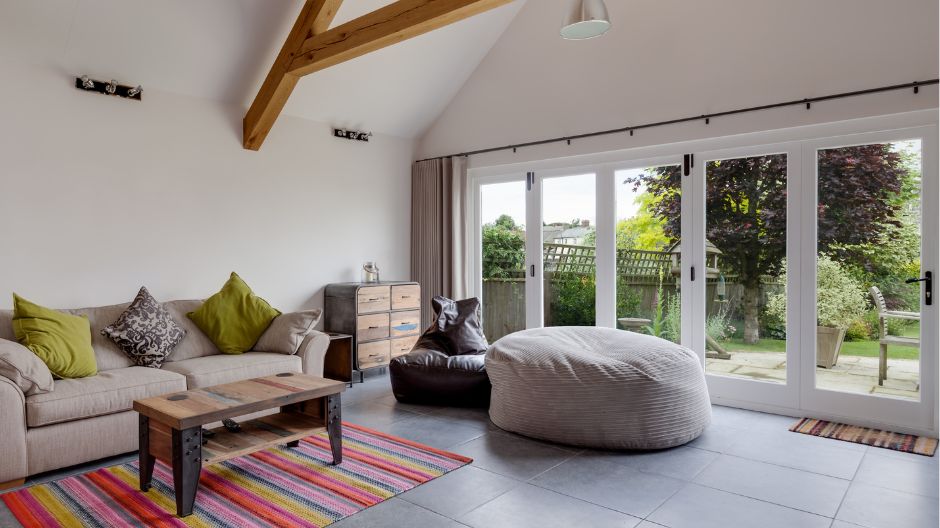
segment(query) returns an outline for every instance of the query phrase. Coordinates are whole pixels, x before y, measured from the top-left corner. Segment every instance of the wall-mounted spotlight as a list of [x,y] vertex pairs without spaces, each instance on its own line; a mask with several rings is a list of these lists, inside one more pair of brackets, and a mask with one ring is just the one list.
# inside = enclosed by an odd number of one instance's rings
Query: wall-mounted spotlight
[[90,91],[102,94],[117,96],[138,101],[142,99],[142,88],[139,84],[135,87],[120,84],[115,80],[111,80],[107,82],[90,79],[86,74],[76,78],[75,83],[76,88],[86,91]]
[[350,140],[355,140],[359,141],[368,142],[373,133],[335,128],[333,132],[334,137],[342,138]]

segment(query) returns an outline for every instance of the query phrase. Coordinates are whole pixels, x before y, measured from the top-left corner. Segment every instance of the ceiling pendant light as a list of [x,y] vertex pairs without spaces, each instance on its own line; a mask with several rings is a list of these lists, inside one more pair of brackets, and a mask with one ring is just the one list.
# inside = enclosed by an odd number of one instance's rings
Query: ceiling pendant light
[[570,10],[564,20],[560,33],[563,38],[569,40],[583,40],[601,36],[609,30],[611,25],[607,10],[603,0],[573,0]]

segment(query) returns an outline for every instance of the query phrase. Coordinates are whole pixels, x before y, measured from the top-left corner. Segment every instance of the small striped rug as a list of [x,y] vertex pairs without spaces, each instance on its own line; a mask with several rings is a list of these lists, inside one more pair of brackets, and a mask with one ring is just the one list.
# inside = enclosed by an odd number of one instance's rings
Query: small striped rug
[[471,459],[351,424],[343,423],[343,464],[331,466],[332,457],[326,432],[306,438],[295,448],[277,447],[203,468],[194,513],[183,519],[176,518],[171,468],[158,461],[155,468],[151,490],[146,493],[138,491],[138,462],[110,467],[7,493],[0,497],[23,526],[48,528],[67,527],[190,527],[222,528],[287,527],[306,528],[323,527],[469,463]]
[[938,446],[938,439],[929,437],[898,433],[893,432],[814,419],[804,418],[789,428],[789,431],[867,445],[904,452],[928,456],[934,456]]

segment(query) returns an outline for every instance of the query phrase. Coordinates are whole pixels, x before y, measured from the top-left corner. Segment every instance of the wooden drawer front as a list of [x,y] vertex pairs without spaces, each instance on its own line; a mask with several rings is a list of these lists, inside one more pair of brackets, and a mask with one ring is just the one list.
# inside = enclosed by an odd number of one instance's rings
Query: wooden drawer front
[[390,310],[390,290],[389,286],[376,286],[372,287],[363,287],[358,290],[358,314],[374,312],[385,311]]
[[389,337],[389,313],[378,313],[376,314],[357,316],[357,340],[362,341],[381,339]]
[[399,285],[391,287],[391,305],[393,310],[416,308],[420,308],[420,287],[417,285]]
[[390,332],[391,337],[414,335],[419,333],[420,315],[420,310],[414,310],[416,311],[398,312],[391,313]]
[[390,358],[390,342],[386,340],[360,344],[357,349],[358,363],[359,369],[364,369],[368,368],[388,365]]
[[394,358],[409,353],[413,348],[420,336],[414,334],[414,336],[392,339],[391,342],[391,357]]

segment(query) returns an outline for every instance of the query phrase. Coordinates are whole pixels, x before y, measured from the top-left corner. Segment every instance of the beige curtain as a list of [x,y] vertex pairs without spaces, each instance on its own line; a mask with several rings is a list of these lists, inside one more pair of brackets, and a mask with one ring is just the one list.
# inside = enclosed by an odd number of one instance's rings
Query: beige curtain
[[469,183],[465,157],[455,157],[418,162],[413,166],[412,195],[411,263],[412,279],[420,283],[422,288],[422,317],[426,327],[431,321],[430,299],[436,295],[459,299],[465,298],[469,288],[469,278],[466,272],[466,260],[470,252],[470,240],[467,222],[468,216]]

